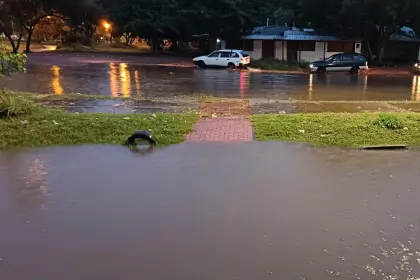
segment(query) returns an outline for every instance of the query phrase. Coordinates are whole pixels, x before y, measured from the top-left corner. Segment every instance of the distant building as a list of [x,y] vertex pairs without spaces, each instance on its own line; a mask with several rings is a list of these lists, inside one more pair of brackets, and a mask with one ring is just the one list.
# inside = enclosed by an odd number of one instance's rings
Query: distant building
[[275,58],[280,60],[301,61],[305,61],[310,62],[324,59],[334,54],[342,52],[352,52],[361,53],[362,49],[362,44],[361,40],[346,39],[324,31],[307,28],[302,29],[293,27],[281,26],[264,26],[254,28],[252,33],[242,38],[242,41],[226,41],[226,48],[241,48],[248,52],[253,59],[270,58]]
[[391,35],[385,47],[384,56],[384,61],[400,62],[402,63],[415,61],[420,60],[420,49],[419,47],[420,43],[420,39],[412,28],[406,27],[402,27],[399,32]]

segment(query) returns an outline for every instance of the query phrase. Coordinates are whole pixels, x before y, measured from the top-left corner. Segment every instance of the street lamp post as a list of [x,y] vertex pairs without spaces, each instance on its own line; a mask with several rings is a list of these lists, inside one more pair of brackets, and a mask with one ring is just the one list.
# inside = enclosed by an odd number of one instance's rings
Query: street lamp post
[[112,34],[111,30],[112,26],[110,23],[106,22],[105,21],[103,25],[104,27],[106,32],[109,33],[109,42],[112,43],[112,36],[111,32]]

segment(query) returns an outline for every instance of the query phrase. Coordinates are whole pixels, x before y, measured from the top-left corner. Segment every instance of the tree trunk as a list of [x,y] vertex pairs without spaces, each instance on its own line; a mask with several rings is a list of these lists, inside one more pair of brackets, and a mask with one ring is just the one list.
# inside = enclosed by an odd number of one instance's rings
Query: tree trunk
[[129,38],[130,35],[126,33],[123,34],[123,35],[125,39],[125,45],[128,46],[129,46],[130,43]]
[[11,35],[10,34],[6,34],[6,38],[7,37],[12,48],[12,52],[15,53],[19,52],[18,51],[18,48],[17,48],[15,43]]
[[159,49],[160,42],[158,38],[152,38],[151,43],[151,48],[153,53],[156,53]]
[[378,50],[377,55],[377,59],[379,62],[383,62],[384,58],[385,45],[384,42],[379,42]]
[[26,49],[25,52],[28,53],[32,51],[30,49],[32,37],[34,30],[34,26],[30,26],[27,30],[28,34],[26,45]]

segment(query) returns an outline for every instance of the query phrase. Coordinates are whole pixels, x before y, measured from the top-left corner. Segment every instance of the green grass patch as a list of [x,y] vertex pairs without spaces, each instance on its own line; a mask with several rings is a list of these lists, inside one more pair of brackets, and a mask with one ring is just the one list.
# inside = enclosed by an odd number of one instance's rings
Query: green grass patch
[[79,114],[69,113],[57,110],[48,110],[44,109],[39,112],[25,116],[10,118],[0,118],[0,149],[19,147],[35,147],[57,145],[92,144],[123,144],[130,135],[137,130],[150,130],[157,140],[159,145],[167,145],[179,143],[183,141],[186,134],[190,132],[193,124],[197,119],[196,114],[159,114],[155,117],[150,114],[132,114],[128,115],[110,114]]
[[390,129],[394,129],[392,130],[399,129],[403,129],[404,127],[404,120],[400,116],[393,114],[388,114],[382,113],[384,114],[380,114],[374,122],[374,124],[383,128]]
[[309,63],[305,62],[290,61],[274,59],[275,58],[263,58],[265,59],[253,60],[252,60],[250,65],[248,66],[250,67],[259,69],[264,70],[304,70],[309,69]]
[[190,132],[193,124],[198,118],[196,114],[125,114],[82,114],[70,113],[65,111],[42,108],[30,100],[19,95],[5,94],[0,94],[0,149],[19,147],[34,147],[56,145],[91,144],[123,144],[132,133],[137,130],[150,130],[157,140],[159,145],[168,145],[182,142],[186,134]]
[[385,114],[381,113],[320,113],[317,114],[275,115],[255,115],[251,117],[253,122],[256,135],[259,140],[277,140],[289,142],[298,142],[307,143],[317,146],[359,147],[369,145],[382,145],[403,144],[416,146],[420,146],[420,114],[414,113],[389,113]]
[[21,96],[15,96],[4,92],[0,92],[0,118],[9,118],[33,113],[39,110],[40,108],[36,103],[28,99]]

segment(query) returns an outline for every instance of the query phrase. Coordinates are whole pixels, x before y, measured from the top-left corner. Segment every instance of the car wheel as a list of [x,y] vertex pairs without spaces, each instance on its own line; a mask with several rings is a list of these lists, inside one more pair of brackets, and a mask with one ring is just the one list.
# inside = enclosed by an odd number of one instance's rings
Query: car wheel
[[360,70],[359,67],[355,66],[353,66],[350,71],[351,74],[358,74],[359,70]]
[[200,60],[198,63],[198,67],[201,68],[205,68],[206,66],[205,62]]
[[326,72],[326,68],[324,67],[318,67],[317,69],[317,73],[322,74],[324,74]]
[[228,69],[233,70],[237,67],[236,66],[234,63],[229,63],[228,65]]

